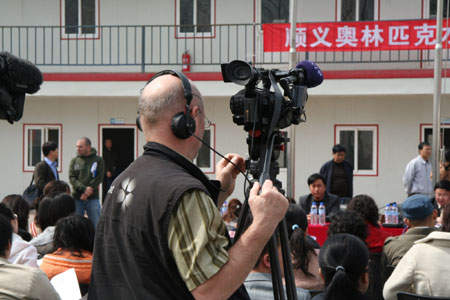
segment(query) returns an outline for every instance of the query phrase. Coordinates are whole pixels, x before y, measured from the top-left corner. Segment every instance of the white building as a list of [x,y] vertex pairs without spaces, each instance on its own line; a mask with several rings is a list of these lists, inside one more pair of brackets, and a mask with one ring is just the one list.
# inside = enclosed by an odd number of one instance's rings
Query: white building
[[[208,117],[214,124],[206,139],[221,153],[235,152],[243,155],[247,153],[246,132],[232,122],[228,99],[243,87],[230,83],[223,83],[219,65],[235,59],[254,61],[257,67],[288,69],[287,52],[264,52],[262,24],[277,21],[288,23],[288,0],[280,0],[278,9],[267,6],[269,1],[178,0],[168,1],[69,0],[51,1],[0,0],[0,51],[7,51],[36,63],[43,73],[45,81],[38,94],[27,96],[23,119],[13,125],[0,121],[0,135],[2,142],[0,183],[1,197],[13,193],[21,193],[31,180],[33,165],[42,159],[41,144],[48,139],[57,140],[60,150],[60,179],[68,181],[69,160],[75,156],[75,144],[78,137],[89,136],[100,153],[105,136],[110,136],[125,165],[142,153],[145,142],[135,123],[138,93],[152,73],[167,68],[182,70],[182,54],[188,49],[191,61],[189,76],[203,93]],[[423,140],[431,141],[433,74],[433,50],[385,50],[379,51],[298,52],[299,61],[306,58],[316,61],[324,73],[324,84],[309,90],[309,99],[306,105],[307,122],[297,126],[295,130],[296,153],[293,169],[295,173],[294,198],[309,192],[305,179],[331,157],[331,147],[344,139],[355,146],[349,151],[355,154],[354,194],[366,193],[374,197],[379,205],[394,201],[402,202],[405,197],[401,179],[407,162],[417,155],[417,144]],[[374,20],[417,20],[433,18],[433,8],[429,0],[387,0],[357,1],[354,7],[345,0],[317,0],[313,1],[298,1],[298,21],[313,23]],[[198,160],[208,174],[212,174],[219,157],[205,151]],[[450,117],[450,108],[445,94],[442,98],[442,117]],[[243,199],[243,181],[240,177],[234,196]],[[449,133],[444,125],[444,144],[450,146]],[[287,169],[282,169],[279,177],[285,181]],[[442,86],[448,86],[446,79]]]

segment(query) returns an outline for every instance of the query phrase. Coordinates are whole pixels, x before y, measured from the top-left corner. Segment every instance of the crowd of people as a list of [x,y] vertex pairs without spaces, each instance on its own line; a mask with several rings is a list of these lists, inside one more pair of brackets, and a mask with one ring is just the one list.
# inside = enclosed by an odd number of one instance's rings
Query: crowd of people
[[[450,296],[450,287],[442,278],[450,269],[445,262],[450,256],[450,157],[442,164],[440,178],[433,191],[430,187],[429,157],[431,150],[427,143],[419,144],[419,156],[410,162],[405,170],[404,183],[407,199],[401,204],[401,215],[407,231],[397,237],[383,229],[376,201],[368,195],[353,195],[353,166],[345,160],[346,148],[339,144],[332,147],[332,159],[306,179],[310,193],[293,200],[283,196],[269,179],[262,183],[255,182],[249,191],[248,202],[244,203],[237,199],[229,200],[226,212],[221,216],[219,209],[233,192],[237,176],[246,168],[244,158],[237,154],[228,154],[217,164],[215,180],[210,180],[192,161],[198,153],[207,120],[201,92],[181,73],[169,70],[157,73],[145,86],[140,95],[137,120],[147,142],[142,155],[120,174],[115,174],[116,155],[111,152],[111,141],[105,141],[107,159],[98,156],[89,139],[84,137],[77,141],[77,156],[70,163],[69,184],[59,180],[57,167],[58,147],[53,141],[43,144],[44,161],[35,166],[34,181],[41,195],[30,205],[21,195],[7,195],[0,205],[0,294],[19,299],[60,299],[50,280],[67,270],[74,269],[83,298],[96,299],[273,299],[272,274],[273,265],[267,244],[281,220],[285,217],[297,297],[302,300],[395,299],[400,291],[432,296]],[[324,204],[328,230],[326,240],[321,246],[309,232],[313,204]],[[241,210],[247,203],[250,210],[244,232],[237,238],[233,239]],[[99,199],[99,186],[103,182],[106,196],[102,208]],[[279,250],[281,246],[280,236],[274,235]],[[34,220],[29,218],[31,208],[36,211]]]

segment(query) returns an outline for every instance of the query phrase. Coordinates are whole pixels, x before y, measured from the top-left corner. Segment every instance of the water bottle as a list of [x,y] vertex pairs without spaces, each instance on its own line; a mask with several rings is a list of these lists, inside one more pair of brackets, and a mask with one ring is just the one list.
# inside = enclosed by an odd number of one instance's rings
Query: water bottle
[[391,214],[390,216],[391,209],[390,204],[386,204],[385,210],[384,212],[385,220],[385,224],[390,224],[391,222]]
[[228,208],[228,204],[226,200],[225,200],[222,207],[221,207],[220,211],[222,216],[226,213]]
[[326,225],[326,210],[323,202],[320,202],[319,208],[318,212],[319,210],[319,224],[322,225]]
[[318,221],[317,211],[317,206],[316,202],[312,202],[311,208],[310,211],[310,224],[313,225],[317,225]]
[[392,205],[391,211],[392,217],[392,223],[394,224],[398,224],[398,209],[396,203],[395,203],[393,204]]

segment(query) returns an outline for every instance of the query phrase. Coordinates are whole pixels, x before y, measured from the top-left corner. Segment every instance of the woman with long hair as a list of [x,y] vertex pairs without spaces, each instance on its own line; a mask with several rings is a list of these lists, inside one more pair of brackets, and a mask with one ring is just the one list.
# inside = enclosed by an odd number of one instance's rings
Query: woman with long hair
[[320,273],[325,282],[325,292],[314,297],[313,300],[356,300],[365,299],[364,294],[368,288],[369,280],[368,270],[369,254],[367,247],[358,237],[350,234],[337,234],[329,237],[322,246],[319,256]]
[[290,204],[285,217],[288,230],[289,242],[292,258],[296,286],[305,289],[318,291],[323,290],[324,284],[322,279],[319,274],[318,256],[319,250],[314,248],[311,242],[308,241],[307,232],[308,225],[307,216],[303,209],[298,205],[294,204]]

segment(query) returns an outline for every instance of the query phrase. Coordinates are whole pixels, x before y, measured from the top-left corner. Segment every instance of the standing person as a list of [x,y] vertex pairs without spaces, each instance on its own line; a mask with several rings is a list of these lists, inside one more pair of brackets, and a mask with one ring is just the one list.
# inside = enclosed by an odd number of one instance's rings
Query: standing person
[[[93,267],[88,299],[250,299],[242,284],[256,262],[262,250],[287,210],[288,201],[272,184],[270,180],[265,181],[259,196],[260,185],[256,182],[250,192],[249,203],[253,216],[253,222],[232,247],[224,223],[218,209],[233,191],[239,170],[223,158],[216,166],[216,181],[210,181],[192,161],[199,151],[201,144],[197,137],[201,140],[207,120],[205,114],[202,96],[195,86],[191,86],[187,78],[181,73],[169,70],[157,73],[144,88],[139,101],[139,118],[147,144],[144,153],[116,178],[108,194],[96,232]],[[240,168],[245,169],[244,159],[236,154],[227,154],[227,158]]]
[[351,198],[353,195],[353,167],[350,163],[345,160],[346,149],[343,145],[337,144],[332,147],[332,153],[333,159],[327,162],[321,167],[320,172],[326,179],[326,188],[327,192],[332,194],[337,195],[342,198]]
[[312,202],[316,202],[317,206],[321,202],[325,204],[327,223],[334,213],[338,213],[340,210],[340,198],[336,195],[331,194],[326,191],[325,179],[323,175],[316,173],[309,176],[307,182],[309,189],[311,193],[307,195],[301,196],[298,203],[302,208],[308,215],[308,222],[310,218],[310,213]]
[[112,138],[106,138],[104,142],[104,146],[102,156],[105,166],[105,174],[103,182],[102,204],[105,199],[107,193],[116,175],[117,166],[118,162],[118,157],[117,153],[113,151],[112,146]]
[[73,188],[72,195],[76,202],[76,212],[80,215],[84,215],[86,211],[90,220],[96,226],[100,215],[99,186],[102,183],[104,175],[104,162],[102,158],[96,155],[97,153],[96,149],[91,146],[90,138],[84,137],[77,141],[76,145],[77,149],[77,157],[73,158],[70,164],[69,173],[69,178]]
[[422,142],[418,145],[419,155],[413,159],[407,164],[404,176],[403,177],[403,183],[406,193],[408,197],[417,194],[423,194],[429,196],[431,196],[433,192],[431,177],[431,164],[429,161],[432,149],[428,142]]
[[57,167],[57,163],[59,152],[58,147],[56,143],[52,141],[47,141],[42,146],[42,151],[44,156],[44,160],[38,163],[35,167],[35,169],[33,174],[35,183],[39,191],[39,195],[43,195],[44,188],[47,183],[53,180],[58,180],[59,178]]

